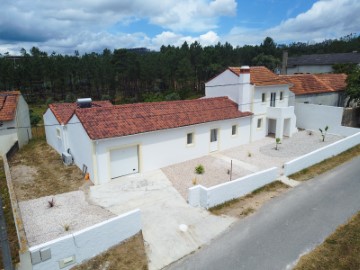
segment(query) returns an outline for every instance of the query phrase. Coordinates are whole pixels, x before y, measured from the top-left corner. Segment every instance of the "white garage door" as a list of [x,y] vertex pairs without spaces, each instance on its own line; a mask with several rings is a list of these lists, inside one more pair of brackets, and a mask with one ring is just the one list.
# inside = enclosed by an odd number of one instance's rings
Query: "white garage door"
[[111,171],[111,179],[116,178],[125,175],[138,172],[138,148],[139,147],[136,146],[132,147],[124,148],[116,150],[112,150],[110,153]]

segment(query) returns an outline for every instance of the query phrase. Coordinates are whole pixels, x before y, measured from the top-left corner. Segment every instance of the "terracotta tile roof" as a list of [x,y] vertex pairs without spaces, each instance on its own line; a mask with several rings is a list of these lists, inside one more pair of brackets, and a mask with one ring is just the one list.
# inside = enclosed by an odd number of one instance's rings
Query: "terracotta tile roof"
[[346,83],[347,75],[345,74],[316,74],[315,76],[324,83],[330,86],[335,90],[333,91],[343,91],[345,90],[347,85]]
[[21,94],[19,91],[3,91],[5,92],[0,92],[0,121],[10,121],[14,119],[16,114],[16,109],[18,100]]
[[[75,112],[75,111],[78,107],[77,108],[77,103],[52,103],[54,104],[49,104],[49,108],[53,113],[55,117],[60,124],[67,124]],[[93,101],[92,104],[93,107],[109,107],[113,106],[111,102],[109,101]]]
[[[253,66],[255,67],[250,67],[250,83],[258,86],[279,85],[288,84],[288,82],[284,80],[264,66]],[[229,67],[228,69],[234,73],[238,76],[239,76],[240,72],[240,67]]]
[[76,109],[76,114],[91,139],[100,139],[123,136],[153,131],[180,127],[221,120],[238,118],[252,115],[252,112],[242,112],[238,110],[238,105],[226,97],[211,98],[191,100],[156,102],[121,105],[105,108],[92,108]]
[[345,79],[346,81],[346,74],[298,74],[294,75],[281,75],[281,77],[294,85],[289,89],[297,95],[334,92],[341,91],[345,90],[346,84]]

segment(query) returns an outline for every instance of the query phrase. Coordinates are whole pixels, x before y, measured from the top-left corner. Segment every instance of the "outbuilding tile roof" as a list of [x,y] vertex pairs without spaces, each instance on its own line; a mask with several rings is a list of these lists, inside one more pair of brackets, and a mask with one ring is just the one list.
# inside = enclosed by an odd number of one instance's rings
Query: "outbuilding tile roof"
[[219,97],[215,98],[210,98],[191,100],[156,102],[119,105],[111,107],[89,108],[77,109],[75,113],[91,139],[100,139],[124,136],[153,131],[180,127],[221,120],[238,118],[252,115],[252,112],[242,112],[238,110],[238,105],[226,97]]
[[344,91],[346,87],[346,74],[297,74],[295,75],[283,75],[279,76],[286,80],[293,85],[290,89],[295,95],[299,95],[321,93],[326,93],[331,92]]
[[[252,66],[254,67],[250,67],[250,83],[259,86],[279,85],[288,84],[288,82],[284,80],[264,66]],[[238,76],[240,75],[240,67],[229,67],[228,69],[234,73]]]
[[21,94],[19,91],[2,91],[4,92],[0,92],[0,121],[10,121],[14,119],[16,115],[16,109],[18,100]]
[[[77,103],[52,103],[54,104],[49,104],[49,108],[53,113],[55,117],[60,124],[67,124],[75,112],[76,109],[78,108]],[[110,101],[93,101],[92,104],[93,107],[109,107],[113,106]]]

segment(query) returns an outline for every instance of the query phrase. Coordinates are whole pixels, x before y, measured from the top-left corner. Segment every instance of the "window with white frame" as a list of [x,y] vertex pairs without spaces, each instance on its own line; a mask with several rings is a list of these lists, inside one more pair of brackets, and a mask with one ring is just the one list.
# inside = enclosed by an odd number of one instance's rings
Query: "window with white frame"
[[187,145],[192,145],[193,143],[193,133],[188,133],[187,136]]
[[262,93],[262,102],[266,102],[266,94],[264,93]]
[[262,120],[264,119],[260,118],[257,120],[257,128],[261,128],[262,126]]
[[237,125],[232,125],[232,133],[233,137],[235,135],[237,135]]
[[284,100],[283,99],[283,91],[281,91],[280,94],[280,101]]

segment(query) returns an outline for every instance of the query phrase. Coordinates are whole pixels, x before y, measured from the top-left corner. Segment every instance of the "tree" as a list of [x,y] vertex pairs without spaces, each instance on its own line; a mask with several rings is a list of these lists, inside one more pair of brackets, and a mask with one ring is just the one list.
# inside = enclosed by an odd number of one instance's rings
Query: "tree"
[[351,101],[357,102],[356,103],[360,101],[360,68],[358,65],[348,76],[346,80],[347,85],[345,93],[349,98],[348,103],[347,101],[347,105],[348,107]]
[[253,65],[260,66],[264,66],[273,71],[278,67],[280,66],[281,61],[273,56],[271,55],[266,55],[262,53],[262,54],[259,55],[253,58],[252,61]]
[[329,128],[327,125],[324,129],[323,131],[320,127],[319,130],[321,134],[322,140],[324,143],[326,135]]

